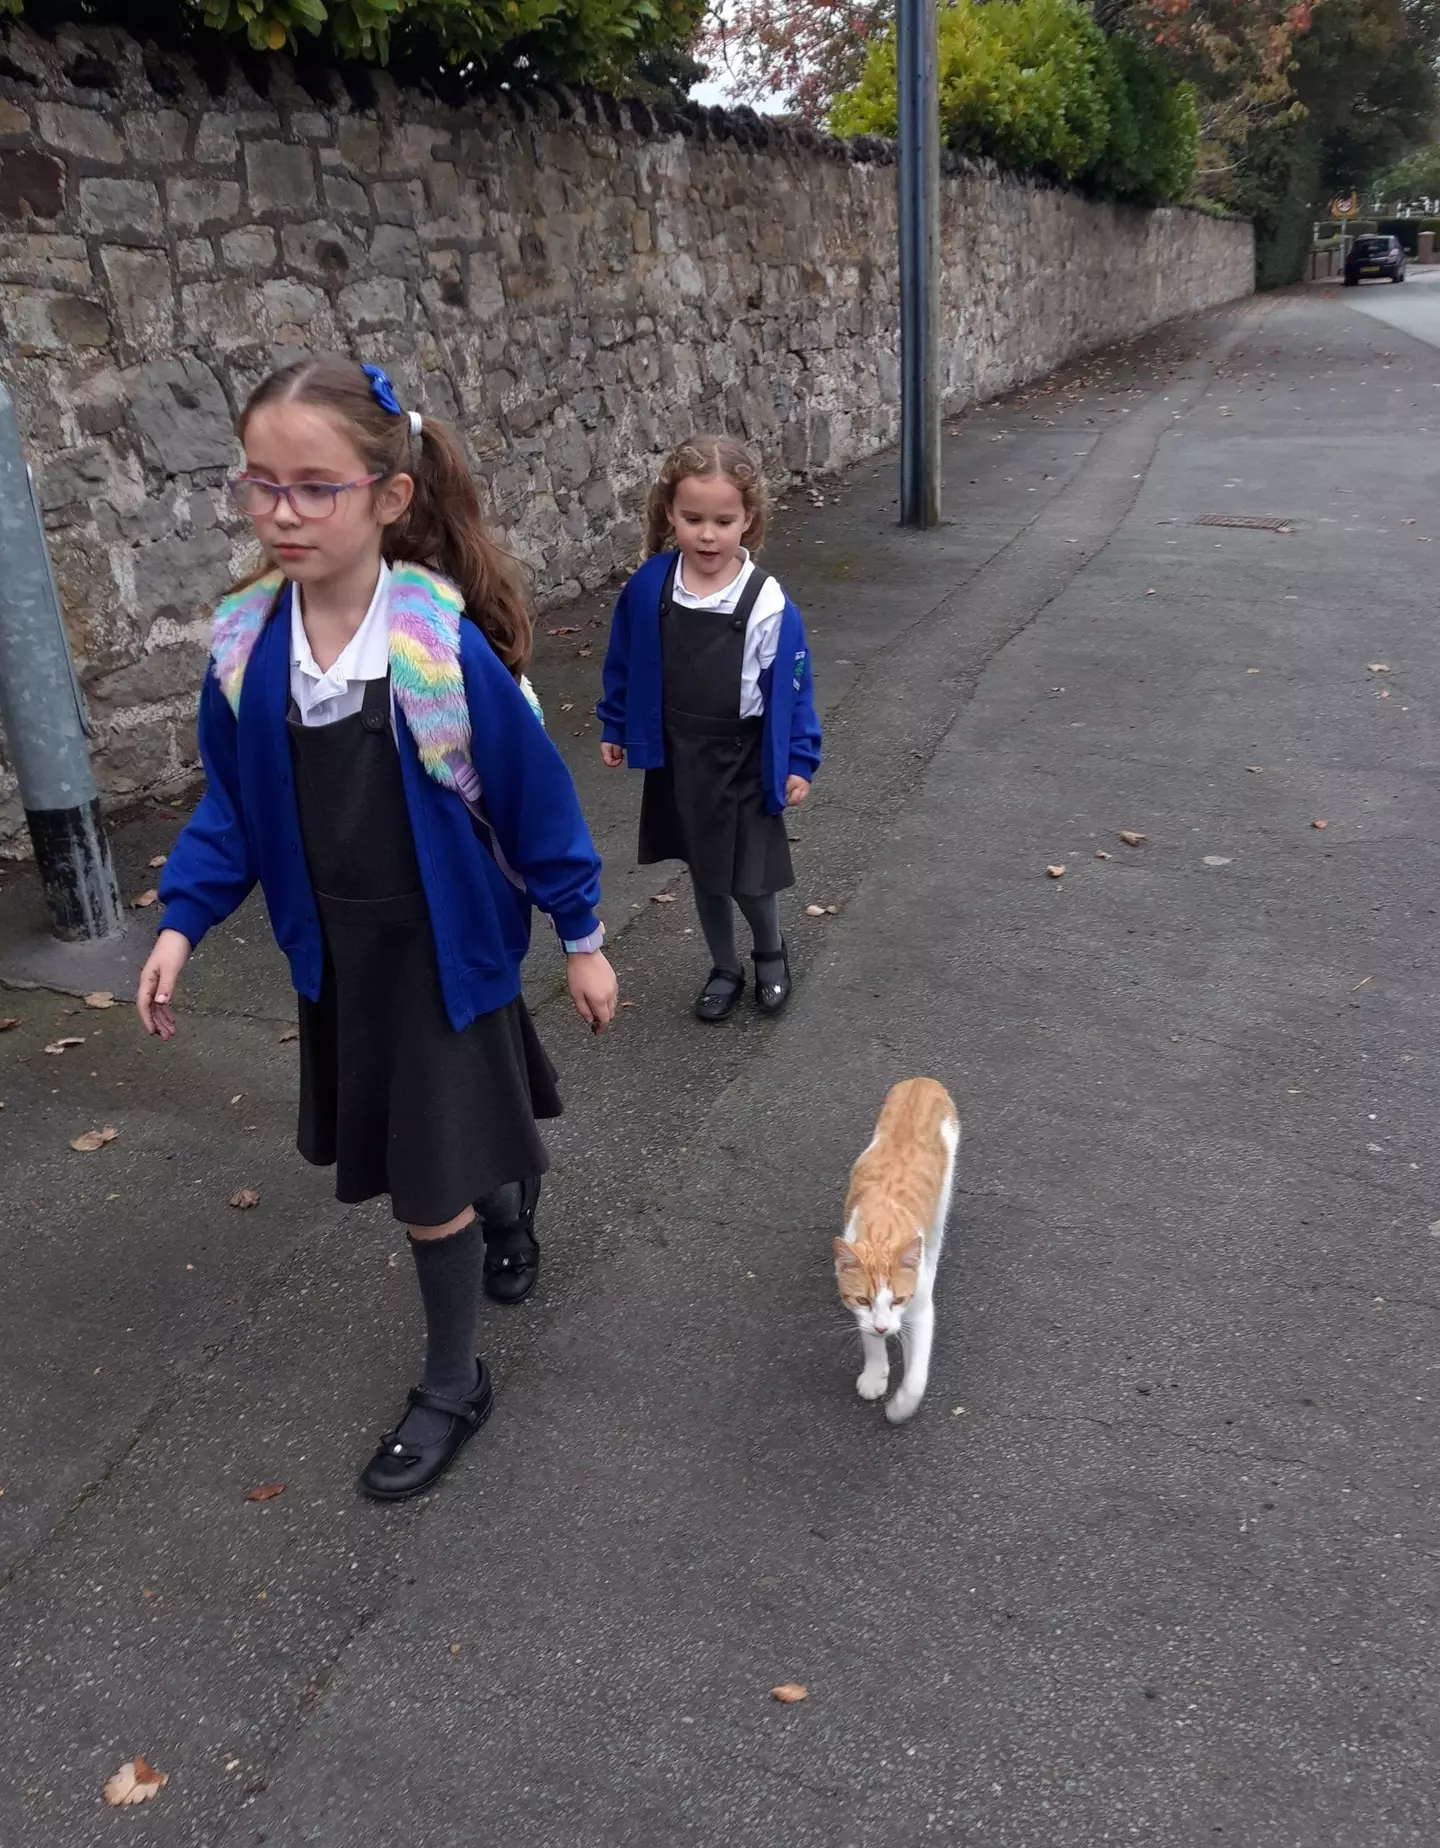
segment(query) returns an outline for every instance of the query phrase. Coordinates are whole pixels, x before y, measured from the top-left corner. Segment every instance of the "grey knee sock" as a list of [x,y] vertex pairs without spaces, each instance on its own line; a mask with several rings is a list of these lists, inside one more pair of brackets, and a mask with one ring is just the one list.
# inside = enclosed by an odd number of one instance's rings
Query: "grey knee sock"
[[735,941],[733,901],[729,895],[707,893],[696,886],[694,896],[698,916],[715,968],[737,974],[743,971]]
[[[439,1239],[410,1241],[426,1318],[427,1346],[422,1385],[455,1400],[472,1394],[477,1383],[475,1341],[484,1247],[478,1222],[474,1221],[457,1232]],[[412,1406],[398,1428],[404,1440],[424,1445],[438,1441],[451,1426],[447,1415]]]
[[779,952],[782,946],[778,899],[776,893],[763,896],[738,896],[735,900],[751,929],[754,949],[762,954]]

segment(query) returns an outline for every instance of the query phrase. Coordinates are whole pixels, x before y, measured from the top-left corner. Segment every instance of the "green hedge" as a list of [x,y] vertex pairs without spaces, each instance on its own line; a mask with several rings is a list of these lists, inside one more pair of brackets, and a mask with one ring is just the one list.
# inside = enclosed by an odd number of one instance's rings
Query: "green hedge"
[[[1003,166],[1079,185],[1096,196],[1150,205],[1185,197],[1193,180],[1198,150],[1198,119],[1189,85],[1171,83],[1156,54],[1127,37],[1106,37],[1085,7],[1072,0],[955,0],[939,14],[939,104],[942,132],[948,145],[963,153],[992,157]],[[872,44],[859,85],[836,100],[829,125],[836,134],[894,134],[897,126],[896,49],[892,32]]]
[[407,73],[449,70],[453,82],[482,89],[503,78],[515,84],[554,81],[589,83],[622,91],[655,88],[649,76],[692,38],[705,0],[0,0],[0,13],[22,16],[43,33],[68,23],[118,25],[144,40],[188,50],[239,40],[255,52],[289,52],[326,61],[364,60],[405,66]]

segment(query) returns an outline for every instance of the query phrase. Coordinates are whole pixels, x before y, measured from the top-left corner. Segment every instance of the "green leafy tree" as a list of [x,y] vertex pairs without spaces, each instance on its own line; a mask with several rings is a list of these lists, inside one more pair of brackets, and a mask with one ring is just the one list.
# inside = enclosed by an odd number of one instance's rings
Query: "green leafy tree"
[[[1085,7],[1068,0],[955,0],[938,15],[939,107],[943,137],[957,151],[995,158],[1001,165],[1079,184],[1100,196],[1153,204],[1185,195],[1193,174],[1198,131],[1190,89],[1170,79],[1155,52],[1131,40],[1107,39]],[[830,119],[835,133],[895,133],[896,124],[896,48],[892,33],[872,43],[859,84],[836,100]]]
[[1440,146],[1432,143],[1414,151],[1398,164],[1371,182],[1370,197],[1377,203],[1404,203],[1418,200],[1440,201]]
[[1284,284],[1300,275],[1313,224],[1335,192],[1366,188],[1409,148],[1430,140],[1437,101],[1436,59],[1440,49],[1440,0],[1321,0],[1309,31],[1296,43],[1290,77],[1294,106],[1287,114],[1266,125],[1238,148],[1231,171],[1214,177],[1208,190],[1255,220],[1261,286]]

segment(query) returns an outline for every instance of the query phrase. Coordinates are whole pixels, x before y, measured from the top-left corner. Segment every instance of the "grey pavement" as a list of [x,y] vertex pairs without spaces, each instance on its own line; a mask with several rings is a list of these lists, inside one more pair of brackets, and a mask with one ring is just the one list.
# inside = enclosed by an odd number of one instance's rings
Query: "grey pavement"
[[[685,1012],[704,966],[680,878],[632,863],[637,780],[595,764],[596,605],[549,617],[536,679],[596,824],[626,1008],[613,1035],[591,1042],[553,995],[559,959],[537,947],[530,989],[568,1090],[544,1207],[546,1274],[537,1301],[481,1320],[502,1393],[494,1420],[440,1492],[399,1511],[362,1504],[352,1477],[414,1371],[418,1328],[407,1258],[381,1209],[341,1210],[292,1153],[291,999],[255,907],[201,951],[182,1037],[166,1049],[48,989],[3,996],[22,1026],[0,1037],[6,1181],[0,1631],[11,1771],[0,1805],[4,1848],[86,1848],[135,1827],[160,1844],[701,1845],[1041,1847],[1265,1841],[1279,1848],[1384,1848],[1438,1839],[1435,1465],[1440,1181],[1433,1151],[1440,673],[1433,609],[1439,301],[1426,279],[1407,330],[1377,323],[1376,291],[1296,292],[1176,330],[959,420],[946,443],[948,526],[923,536],[894,529],[892,457],[791,503],[768,558],[810,618],[827,727],[827,765],[794,829],[799,883],[786,905],[800,985],[786,1020],[701,1030]],[[857,1348],[834,1301],[828,1256],[847,1173],[890,1081],[924,1071],[950,1085],[966,1125],[927,1405],[900,1431],[853,1395]],[[136,1750],[171,1775],[143,1816],[107,1815],[98,1788]],[[18,876],[0,890],[0,968],[18,966],[34,895]],[[130,891],[178,824],[151,812],[117,842]],[[1272,515],[1288,533],[1196,524],[1203,515]],[[75,1156],[68,1137],[108,1121],[112,1147]],[[810,1688],[792,1709],[768,1698],[781,1680]]]

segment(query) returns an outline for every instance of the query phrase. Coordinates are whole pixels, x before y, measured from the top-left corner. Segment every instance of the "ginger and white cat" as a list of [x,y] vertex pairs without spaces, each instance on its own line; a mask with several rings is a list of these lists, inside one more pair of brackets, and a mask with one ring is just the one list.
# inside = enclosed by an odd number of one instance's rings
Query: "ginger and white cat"
[[933,1286],[949,1211],[960,1125],[957,1110],[946,1089],[934,1079],[916,1078],[897,1083],[887,1094],[872,1141],[854,1164],[845,1206],[845,1235],[834,1242],[836,1274],[842,1301],[855,1313],[866,1361],[856,1383],[859,1396],[870,1401],[883,1397],[889,1382],[888,1336],[902,1340],[905,1362],[901,1383],[885,1408],[890,1423],[903,1422],[918,1410],[928,1379],[934,1324]]

